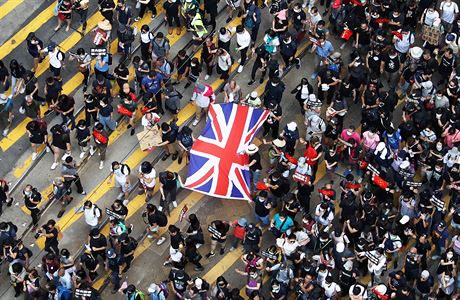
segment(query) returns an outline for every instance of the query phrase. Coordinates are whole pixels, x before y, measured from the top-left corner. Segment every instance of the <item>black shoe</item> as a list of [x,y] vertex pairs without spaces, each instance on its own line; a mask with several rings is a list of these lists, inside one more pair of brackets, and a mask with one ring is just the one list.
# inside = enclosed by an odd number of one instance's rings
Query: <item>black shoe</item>
[[184,88],[188,88],[191,84],[190,82],[187,82],[184,87]]
[[177,151],[176,154],[175,152],[172,156],[172,159],[173,161],[177,159],[178,155]]
[[241,17],[242,13],[242,11],[240,10],[237,15],[237,17]]
[[260,78],[259,82],[261,85],[264,81],[264,79],[262,78]]
[[20,293],[21,292],[16,292],[14,296],[15,298],[19,297]]
[[132,125],[130,124],[128,124],[127,129],[132,128]]
[[169,153],[165,153],[162,158],[162,161],[164,161],[168,159],[170,155]]
[[116,289],[112,289],[111,292],[111,294],[115,294],[119,291]]
[[6,202],[6,206],[9,207],[11,207],[14,201],[14,199],[15,198],[11,197],[9,202]]
[[61,218],[63,215],[65,211],[63,210],[59,211],[59,213],[57,214],[57,218]]
[[87,85],[84,85],[82,90],[84,94],[87,90]]
[[82,28],[83,31],[85,31],[87,27],[87,23],[85,23],[87,22],[83,23]]
[[250,81],[246,84],[249,86],[253,85],[255,81],[253,80]]
[[193,269],[196,271],[202,271],[205,269],[201,266],[202,267],[197,267],[197,266]]
[[226,19],[226,23],[227,23],[231,22],[232,18],[233,17],[229,17]]
[[135,128],[132,128],[130,134],[132,137],[135,133]]
[[216,255],[215,253],[209,252],[208,255],[207,253],[205,257],[208,259]]
[[178,157],[178,164],[181,164],[182,163],[182,159],[183,159],[182,155]]
[[220,255],[224,255],[225,251],[225,248],[221,248],[220,251]]

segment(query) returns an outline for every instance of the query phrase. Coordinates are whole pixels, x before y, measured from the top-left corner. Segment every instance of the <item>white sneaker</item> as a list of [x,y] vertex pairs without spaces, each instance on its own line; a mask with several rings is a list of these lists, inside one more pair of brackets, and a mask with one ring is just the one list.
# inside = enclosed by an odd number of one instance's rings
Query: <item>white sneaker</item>
[[32,161],[36,160],[37,156],[37,154],[38,153],[34,152],[32,154]]
[[25,86],[24,88],[21,88],[19,92],[20,94],[24,94],[25,90]]
[[210,77],[207,73],[204,78],[204,80],[208,80]]
[[175,209],[177,206],[178,206],[176,201],[173,201],[172,203]]
[[102,170],[104,167],[104,161],[101,161],[99,165],[99,169]]
[[49,153],[51,151],[50,147],[46,146],[45,149],[46,147],[46,153]]
[[90,147],[89,153],[90,151],[90,156],[93,156],[96,151],[93,147]]
[[126,199],[124,200],[123,201],[123,205],[125,206],[130,202],[128,201],[130,200]]
[[242,65],[241,64],[238,68],[237,72],[240,73],[243,71],[244,66]]
[[71,155],[71,154],[66,153],[62,156],[61,160],[63,161],[67,160],[65,159]]
[[54,162],[51,166],[51,170],[55,170],[58,165],[58,162]]
[[152,235],[147,235],[147,238],[150,239],[154,238],[154,236]]
[[122,200],[124,197],[124,193],[122,192],[118,194],[117,199],[118,200]]
[[86,154],[86,152],[81,152],[80,157],[79,155],[80,159],[83,159]]
[[199,120],[195,119],[192,124],[192,126],[196,127],[195,126],[199,123]]
[[241,58],[240,58],[236,61],[239,63],[241,63]]
[[2,134],[5,138],[8,134],[9,133],[9,129],[4,129],[2,133]]
[[158,239],[157,243],[155,244],[160,245],[167,239],[165,237],[160,237],[162,238]]

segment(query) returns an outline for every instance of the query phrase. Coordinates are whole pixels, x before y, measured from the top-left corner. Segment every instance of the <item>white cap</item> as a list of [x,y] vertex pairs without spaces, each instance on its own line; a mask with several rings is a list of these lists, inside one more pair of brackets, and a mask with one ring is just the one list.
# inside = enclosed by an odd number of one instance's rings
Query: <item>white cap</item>
[[417,59],[418,59],[423,55],[423,51],[422,48],[418,47],[412,47],[410,50],[410,54],[412,58]]
[[292,131],[296,130],[297,126],[298,125],[294,122],[291,122],[287,124],[287,129],[291,131]]
[[152,283],[148,288],[148,292],[151,293],[153,293],[158,290],[158,285],[157,285],[154,283]]
[[258,96],[258,95],[257,91],[253,91],[252,93],[251,91],[250,97],[253,98],[257,98]]
[[203,282],[204,281],[200,278],[196,278],[194,282],[194,283],[196,287],[196,288],[201,289]]
[[405,169],[409,168],[410,164],[411,163],[407,160],[404,160],[400,165],[400,169]]
[[345,247],[344,243],[342,242],[338,242],[336,246],[336,252],[338,253],[342,253],[344,251]]
[[410,219],[411,218],[407,215],[403,215],[399,222],[400,222],[400,224],[404,225],[408,223]]
[[428,270],[425,270],[421,272],[421,277],[425,278],[425,279],[429,278],[430,274]]

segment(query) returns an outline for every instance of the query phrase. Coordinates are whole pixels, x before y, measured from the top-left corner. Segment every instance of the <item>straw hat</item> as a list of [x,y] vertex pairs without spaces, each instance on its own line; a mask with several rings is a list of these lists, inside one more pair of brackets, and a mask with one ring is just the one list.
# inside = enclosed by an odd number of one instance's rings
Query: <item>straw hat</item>
[[277,147],[279,148],[283,148],[286,144],[286,141],[278,138],[274,140],[273,140],[272,144]]
[[255,153],[258,152],[259,148],[254,144],[250,144],[247,148],[246,152],[248,153],[246,154],[250,154],[250,155]]
[[102,20],[98,22],[98,27],[103,30],[106,31],[110,31],[112,30],[112,26],[110,22],[106,19]]

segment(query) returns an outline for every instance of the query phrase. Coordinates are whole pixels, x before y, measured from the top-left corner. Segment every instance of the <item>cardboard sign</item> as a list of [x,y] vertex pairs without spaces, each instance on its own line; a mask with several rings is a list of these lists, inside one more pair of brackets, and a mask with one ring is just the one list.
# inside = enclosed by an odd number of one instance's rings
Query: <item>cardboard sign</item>
[[139,142],[140,147],[142,151],[145,151],[150,149],[155,146],[156,146],[162,142],[162,140],[161,131],[157,128],[152,128],[152,129],[141,132],[136,135]]
[[432,45],[438,45],[442,34],[439,28],[437,27],[424,25],[422,29],[422,39]]

